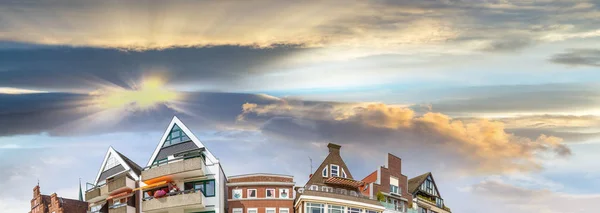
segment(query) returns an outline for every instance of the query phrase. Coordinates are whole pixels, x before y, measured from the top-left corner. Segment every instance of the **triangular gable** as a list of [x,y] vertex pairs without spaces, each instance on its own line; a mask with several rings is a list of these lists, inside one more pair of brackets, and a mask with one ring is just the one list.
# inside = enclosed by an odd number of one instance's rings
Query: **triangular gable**
[[[166,147],[165,144],[167,142],[171,142],[176,141],[181,142],[182,138],[185,139],[189,138],[195,146],[194,148],[204,148],[205,152],[206,160],[212,163],[217,163],[218,161],[206,148],[201,142],[191,131],[184,123],[175,116],[174,116],[168,127],[166,129],[161,139],[152,155],[147,164],[147,166],[151,166],[153,164],[162,148]],[[173,132],[177,132],[178,137],[173,137],[171,136]]]
[[441,198],[441,194],[439,192],[437,185],[436,185],[432,175],[430,172],[424,174],[409,180],[409,188],[413,188],[414,189],[410,192],[414,194],[417,190],[425,191],[421,188],[426,187],[427,181],[430,178],[433,189],[437,194],[436,196]]
[[[119,166],[121,166],[125,169],[122,171],[126,171],[129,170],[129,173],[136,181],[139,180],[139,175],[134,172],[131,167],[129,163],[122,158],[121,154],[120,154],[110,146],[106,154],[102,164],[95,180],[94,185],[97,185],[100,180],[100,177],[102,173]],[[110,165],[106,165],[109,164],[110,162]]]
[[[342,177],[342,172],[346,173],[346,179],[353,179],[353,177],[341,156],[339,150],[341,146],[334,144],[329,143],[328,147],[330,152],[317,169],[309,179],[306,184],[307,186],[315,184],[324,184],[326,179],[330,178],[332,169],[331,170],[331,165],[335,165],[339,166],[339,177]],[[325,168],[327,171],[327,176],[323,178],[323,171]]]

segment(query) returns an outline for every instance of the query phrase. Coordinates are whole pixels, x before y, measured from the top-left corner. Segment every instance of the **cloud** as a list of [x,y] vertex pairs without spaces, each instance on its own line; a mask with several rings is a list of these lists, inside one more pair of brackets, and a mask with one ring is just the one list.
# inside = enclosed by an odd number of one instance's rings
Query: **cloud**
[[[274,44],[301,44],[307,46],[367,46],[381,48],[398,48],[408,44],[427,44],[442,45],[448,42],[469,40],[474,37],[476,41],[496,41],[511,36],[549,41],[598,36],[587,32],[599,27],[593,20],[597,20],[598,9],[589,1],[556,0],[552,1],[519,1],[513,0],[491,1],[420,1],[416,0],[394,1],[385,0],[350,2],[340,0],[290,2],[265,0],[252,2],[207,2],[173,1],[142,4],[136,1],[121,1],[117,3],[102,1],[87,1],[72,5],[67,1],[59,1],[52,4],[40,2],[26,4],[15,1],[3,2],[0,6],[0,25],[5,31],[0,35],[0,39],[13,42],[105,47],[134,48],[162,48],[176,46],[234,45],[268,47]],[[556,28],[542,28],[553,30],[535,31],[531,28],[540,25],[568,25],[573,27],[568,29]]]
[[572,194],[556,192],[545,189],[531,189],[512,185],[499,180],[487,180],[469,187],[468,191],[478,196],[483,196],[489,199],[493,199],[496,205],[504,206],[512,212],[532,212],[553,213],[576,212],[583,212],[595,209],[600,208],[600,204],[594,201],[600,199],[600,194]]
[[482,50],[490,52],[513,52],[521,50],[532,45],[532,41],[524,39],[516,39],[512,40],[499,40],[491,42],[488,46],[484,47]]
[[600,67],[600,49],[571,49],[566,52],[553,55],[549,60],[554,63],[572,66],[585,66]]
[[[106,85],[114,85],[127,88],[131,88],[134,81],[147,76],[159,76],[173,82],[175,87],[183,88],[190,87],[207,90],[221,89],[222,84],[233,86],[262,73],[268,73],[283,69],[290,64],[285,64],[288,56],[312,49],[299,49],[293,46],[279,46],[267,49],[258,49],[250,47],[230,46],[220,46],[197,48],[174,48],[158,50],[138,51],[125,51],[117,49],[60,47],[50,46],[50,47],[30,49],[12,49],[0,50],[0,83],[3,87],[0,92],[30,89],[38,89],[52,91],[79,91],[94,90]],[[5,87],[16,87],[9,90]]]
[[428,112],[418,117],[413,110],[407,108],[382,104],[345,104],[305,103],[296,100],[288,102],[284,100],[274,104],[262,105],[251,103],[244,104],[243,111],[238,120],[256,124],[260,126],[264,134],[271,135],[293,141],[330,141],[343,144],[363,144],[367,142],[371,144],[373,148],[389,146],[399,149],[413,149],[422,155],[428,155],[455,160],[446,162],[452,164],[456,163],[461,165],[457,170],[480,173],[499,173],[519,171],[534,171],[542,169],[537,153],[554,153],[562,157],[571,155],[571,151],[562,143],[562,139],[550,136],[541,135],[534,140],[507,133],[503,123],[484,119],[470,122],[455,120],[444,114]]

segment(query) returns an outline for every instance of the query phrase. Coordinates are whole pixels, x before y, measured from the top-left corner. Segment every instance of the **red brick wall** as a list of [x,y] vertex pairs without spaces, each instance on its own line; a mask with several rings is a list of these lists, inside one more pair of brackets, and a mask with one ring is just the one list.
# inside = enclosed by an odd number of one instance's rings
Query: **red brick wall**
[[233,177],[228,179],[228,183],[250,182],[293,182],[293,178],[282,177],[272,176],[251,176],[247,177],[243,177],[239,178]]
[[[275,208],[277,213],[279,213],[279,208],[288,208],[289,213],[294,213],[293,204],[293,185],[286,186],[278,185],[252,185],[253,182],[276,182],[293,183],[293,178],[262,175],[255,175],[257,176],[252,176],[237,178],[229,178],[228,183],[246,183],[250,185],[238,186],[228,186],[228,212],[233,213],[233,208],[243,208],[243,213],[247,213],[247,208],[257,208],[257,213],[266,213],[266,208]],[[242,189],[242,199],[229,200],[233,198],[233,189]],[[289,193],[288,199],[279,199],[279,189],[287,189]],[[248,189],[257,189],[257,194],[256,198],[248,198]],[[275,189],[274,198],[266,198],[266,189]]]
[[276,208],[276,213],[279,213],[279,208],[288,208],[290,213],[293,213],[294,209],[293,208],[293,200],[276,200],[271,199],[267,200],[246,200],[232,201],[228,201],[229,208],[228,212],[233,213],[234,208],[243,208],[243,213],[247,213],[247,208],[257,208],[258,213],[266,213],[266,208]]

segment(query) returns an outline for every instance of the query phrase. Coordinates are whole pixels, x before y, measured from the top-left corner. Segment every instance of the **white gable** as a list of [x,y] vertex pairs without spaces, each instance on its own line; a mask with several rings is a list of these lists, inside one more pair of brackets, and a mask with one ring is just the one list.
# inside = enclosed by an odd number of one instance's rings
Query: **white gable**
[[105,171],[116,166],[121,165],[125,168],[126,172],[128,169],[130,174],[135,180],[139,180],[138,176],[113,148],[110,146],[106,154],[101,167],[98,173],[94,183],[96,185],[98,184],[100,175]]
[[174,116],[168,127],[167,127],[152,156],[149,160],[147,164],[147,166],[151,166],[165,142],[167,138],[170,134],[172,129],[176,125],[183,131],[198,148],[205,148],[205,154],[207,162],[213,163],[217,163],[218,161],[193,133],[191,131],[188,127],[175,116]]

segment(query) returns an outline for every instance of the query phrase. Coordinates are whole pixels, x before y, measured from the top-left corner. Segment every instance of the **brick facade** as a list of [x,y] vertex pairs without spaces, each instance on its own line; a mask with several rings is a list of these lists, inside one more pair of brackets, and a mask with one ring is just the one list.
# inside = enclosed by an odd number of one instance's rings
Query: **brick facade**
[[77,200],[69,199],[58,197],[56,193],[54,193],[50,196],[41,194],[39,186],[35,186],[33,190],[33,198],[31,201],[31,211],[28,213],[86,213],[88,206],[87,202]]
[[[362,180],[363,182],[368,183],[373,183],[371,188],[361,187],[361,192],[365,195],[369,195],[372,193],[373,197],[379,192],[390,194],[390,177],[398,178],[398,183],[401,193],[401,197],[408,199],[408,207],[412,206],[412,195],[408,189],[408,177],[402,174],[402,160],[398,157],[388,153],[387,160],[388,158],[387,167],[381,166],[379,170],[380,174],[380,177],[378,177],[378,171],[373,172]],[[380,181],[380,185],[376,183],[377,179],[381,180]]]
[[[287,209],[289,213],[293,213],[293,201],[294,203],[293,188],[294,186],[293,177],[289,176],[282,176],[263,174],[256,174],[254,175],[247,175],[232,177],[228,177],[228,184],[227,188],[228,192],[228,213],[234,213],[234,209],[241,209],[243,213],[248,213],[248,209],[252,209],[256,208],[257,212],[255,213],[266,213],[267,208],[274,208],[276,213],[280,213],[280,209]],[[256,189],[256,198],[249,198],[249,189]],[[234,198],[234,192],[239,190],[241,190],[242,194],[241,198],[238,199]],[[274,193],[272,198],[267,198],[267,189],[274,189]],[[282,198],[280,189],[286,189],[287,198]]]

